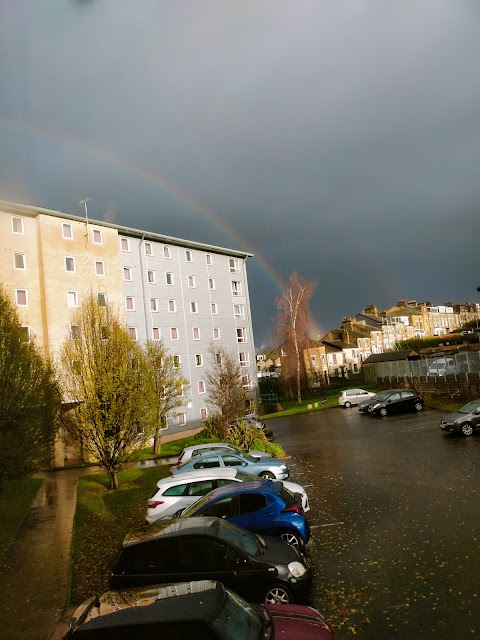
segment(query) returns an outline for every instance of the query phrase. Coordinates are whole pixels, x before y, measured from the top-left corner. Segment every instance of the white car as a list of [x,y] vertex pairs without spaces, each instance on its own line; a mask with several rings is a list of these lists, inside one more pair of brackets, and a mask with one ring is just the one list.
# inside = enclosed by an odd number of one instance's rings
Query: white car
[[[258,480],[258,477],[247,473],[237,468],[228,467],[226,468],[214,468],[188,472],[159,480],[156,488],[147,503],[146,523],[151,523],[155,521],[172,517],[174,513],[189,506],[214,489],[221,486],[235,482],[249,482],[253,480]],[[300,485],[287,481],[282,481],[285,487],[292,493],[301,495],[303,508],[306,513],[310,508],[307,494]]]
[[[188,461],[193,457],[205,455],[209,453],[219,453],[233,450],[242,453],[246,453],[247,451],[233,444],[225,443],[207,443],[184,448],[179,457],[178,464],[181,464]],[[271,456],[269,454],[263,451],[255,450],[249,450],[248,453],[252,456],[258,459]]]
[[429,367],[427,373],[428,376],[443,376],[457,373],[456,365],[454,359],[449,357],[444,357],[433,360]]
[[339,405],[348,408],[354,405],[357,405],[366,400],[374,396],[375,394],[362,389],[355,388],[341,391],[338,398]]

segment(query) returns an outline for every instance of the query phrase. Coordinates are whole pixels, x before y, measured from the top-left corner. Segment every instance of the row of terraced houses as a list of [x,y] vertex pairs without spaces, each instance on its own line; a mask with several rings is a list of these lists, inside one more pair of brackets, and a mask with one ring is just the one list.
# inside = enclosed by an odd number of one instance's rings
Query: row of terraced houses
[[[341,327],[333,329],[324,336],[311,344],[304,352],[304,357],[307,376],[310,382],[314,384],[327,377],[341,376],[358,371],[365,360],[373,354],[379,354],[395,350],[400,341],[415,338],[437,337],[447,334],[468,322],[476,322],[480,325],[480,305],[476,303],[453,304],[450,300],[443,305],[434,306],[431,302],[423,302],[400,300],[395,306],[385,311],[380,311],[374,306],[369,306],[353,317],[344,318]],[[269,373],[281,371],[282,353],[281,348],[257,356],[257,371],[260,377]]]
[[38,344],[56,358],[66,337],[75,337],[76,328],[72,323],[72,315],[87,294],[93,292],[101,306],[114,304],[132,339],[140,342],[162,340],[189,382],[182,407],[165,425],[165,435],[201,426],[209,411],[207,387],[205,377],[209,362],[209,349],[212,344],[237,354],[249,406],[257,400],[255,355],[249,297],[246,262],[252,254],[171,237],[36,207],[0,201],[0,279],[19,310],[26,340],[34,335]]

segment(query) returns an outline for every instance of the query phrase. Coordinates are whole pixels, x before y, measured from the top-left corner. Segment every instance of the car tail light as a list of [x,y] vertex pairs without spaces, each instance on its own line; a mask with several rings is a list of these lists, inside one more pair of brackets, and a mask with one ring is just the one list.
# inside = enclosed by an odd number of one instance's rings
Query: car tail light
[[152,509],[164,503],[163,501],[154,500],[150,500],[147,502],[148,508]]
[[303,514],[303,510],[301,506],[299,505],[295,505],[293,506],[287,507],[282,510],[284,512],[293,512],[301,515]]

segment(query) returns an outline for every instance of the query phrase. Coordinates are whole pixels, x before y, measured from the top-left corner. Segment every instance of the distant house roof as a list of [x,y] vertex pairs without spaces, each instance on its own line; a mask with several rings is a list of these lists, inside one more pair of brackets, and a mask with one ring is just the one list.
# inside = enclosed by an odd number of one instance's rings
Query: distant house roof
[[363,361],[362,365],[371,364],[382,362],[386,362],[402,360],[410,360],[419,359],[420,357],[418,353],[412,350],[398,350],[400,351],[395,351],[376,354],[371,355]]

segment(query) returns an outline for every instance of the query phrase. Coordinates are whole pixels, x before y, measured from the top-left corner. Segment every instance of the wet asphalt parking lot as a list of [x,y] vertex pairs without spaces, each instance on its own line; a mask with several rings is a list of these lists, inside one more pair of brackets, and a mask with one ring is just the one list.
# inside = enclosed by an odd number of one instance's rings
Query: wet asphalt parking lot
[[480,639],[480,433],[469,438],[441,433],[438,423],[444,412],[426,409],[422,412],[377,418],[362,414],[354,407],[349,409],[337,408],[270,420],[268,424],[290,457],[291,480],[303,485],[308,491],[311,509],[308,515],[312,530],[311,554],[317,571],[313,602],[336,630],[339,639],[413,639],[449,640]]

